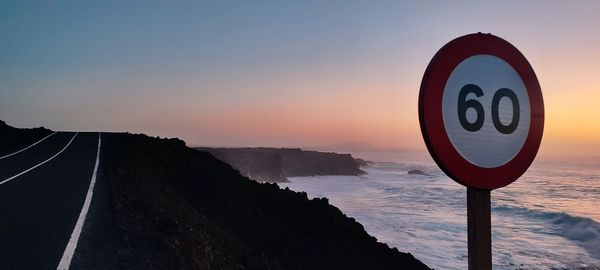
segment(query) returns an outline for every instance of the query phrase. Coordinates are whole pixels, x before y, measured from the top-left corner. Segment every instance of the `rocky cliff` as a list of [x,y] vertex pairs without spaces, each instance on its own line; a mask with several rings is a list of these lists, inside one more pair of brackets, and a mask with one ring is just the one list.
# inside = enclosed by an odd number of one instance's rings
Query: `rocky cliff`
[[[88,266],[81,269],[100,269],[107,261],[93,261],[97,258],[113,261],[116,269],[299,269],[430,269],[411,255],[389,247],[368,234],[361,224],[343,214],[339,209],[329,204],[327,199],[308,199],[306,194],[281,189],[275,184],[255,182],[241,175],[230,166],[207,153],[186,147],[183,141],[176,139],[162,139],[122,133],[103,133],[98,176],[105,185],[97,186],[92,203],[91,217],[85,224],[103,232],[83,237],[88,241],[77,249],[92,251],[93,256],[80,257],[74,264]],[[7,126],[0,129],[0,137],[19,135],[26,145],[51,131],[43,129],[17,129]]]
[[288,148],[195,148],[199,150],[208,152],[217,158],[229,164],[245,176],[261,182],[287,182],[287,177],[302,176],[333,175],[357,175],[365,173],[360,168],[360,162],[349,154],[341,154],[328,152],[306,151],[296,148],[292,149]]
[[337,208],[329,204],[327,199],[308,199],[306,194],[281,189],[275,184],[255,182],[241,175],[230,166],[207,153],[187,148],[183,141],[175,139],[158,139],[140,135],[118,134],[104,134],[102,172],[110,184],[117,222],[123,240],[119,251],[121,268],[160,269],[416,269],[430,269],[411,255],[387,246],[366,233],[362,225],[345,215]]

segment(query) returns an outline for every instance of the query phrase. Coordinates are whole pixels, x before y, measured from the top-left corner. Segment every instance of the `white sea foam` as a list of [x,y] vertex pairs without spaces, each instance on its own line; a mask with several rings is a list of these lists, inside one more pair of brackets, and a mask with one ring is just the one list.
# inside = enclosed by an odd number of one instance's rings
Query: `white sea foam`
[[[280,184],[297,191],[306,191],[310,197],[328,197],[331,203],[364,225],[365,229],[379,240],[413,255],[430,266],[439,269],[466,269],[467,263],[466,204],[466,189],[447,178],[428,158],[401,159],[394,162],[378,162],[366,168],[368,175],[350,176],[294,177],[288,183]],[[537,162],[524,177],[506,188],[492,192],[492,209],[494,269],[600,269],[600,182],[595,177],[600,174],[598,166],[579,166],[574,163]],[[420,169],[429,175],[408,175],[407,170]]]

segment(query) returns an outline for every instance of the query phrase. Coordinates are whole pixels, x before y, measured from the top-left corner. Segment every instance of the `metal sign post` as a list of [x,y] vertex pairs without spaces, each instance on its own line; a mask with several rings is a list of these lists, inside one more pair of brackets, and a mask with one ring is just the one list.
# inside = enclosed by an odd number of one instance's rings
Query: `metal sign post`
[[435,55],[429,64],[422,80],[419,96],[419,119],[422,134],[430,154],[438,165],[450,178],[467,187],[468,253],[469,270],[490,270],[492,266],[490,205],[490,191],[508,185],[520,177],[532,163],[540,146],[544,123],[544,109],[541,89],[534,71],[523,54],[509,42],[490,34],[477,33],[460,37],[444,45]]
[[468,262],[469,270],[492,270],[491,231],[490,190],[481,190],[467,187],[467,203],[468,237]]

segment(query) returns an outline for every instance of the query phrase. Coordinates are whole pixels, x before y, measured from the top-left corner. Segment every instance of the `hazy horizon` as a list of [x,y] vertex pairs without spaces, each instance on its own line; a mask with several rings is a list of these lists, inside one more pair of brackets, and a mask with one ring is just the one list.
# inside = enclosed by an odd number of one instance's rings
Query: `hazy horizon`
[[404,3],[393,1],[370,3],[356,1],[283,3],[272,1],[256,3],[235,2],[171,4],[109,1],[96,3],[2,2],[0,9],[0,119],[16,127],[44,126],[56,130],[127,131],[165,137],[179,137],[191,145],[229,146],[312,147],[348,142],[367,142],[382,148],[400,148],[426,151],[418,125],[417,99],[423,72],[438,49],[455,37],[476,32],[489,32],[510,41],[526,56],[537,74],[544,96],[546,119],[540,155],[596,156],[600,151],[600,108],[596,103],[600,96],[600,34],[599,2],[515,1],[492,3],[468,2],[430,2]]

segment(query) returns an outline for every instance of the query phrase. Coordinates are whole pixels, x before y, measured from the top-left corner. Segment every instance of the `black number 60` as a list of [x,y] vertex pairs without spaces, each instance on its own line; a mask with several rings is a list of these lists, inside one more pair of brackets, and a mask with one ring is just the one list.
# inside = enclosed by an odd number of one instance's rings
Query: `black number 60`
[[[503,134],[510,134],[514,132],[518,125],[520,117],[520,107],[518,99],[515,93],[511,90],[507,88],[500,88],[494,95],[492,101],[492,106],[491,111],[493,123],[496,129]],[[459,121],[461,125],[465,130],[473,132],[480,130],[483,125],[485,116],[483,107],[481,103],[474,99],[467,100],[466,98],[469,93],[474,93],[476,97],[480,97],[484,94],[482,90],[479,86],[472,84],[464,85],[458,95],[458,105],[457,103]],[[499,114],[499,104],[502,97],[506,97],[511,100],[513,109],[511,124],[505,125],[500,121]],[[467,120],[466,113],[469,108],[475,109],[477,117],[474,122],[470,122]]]

